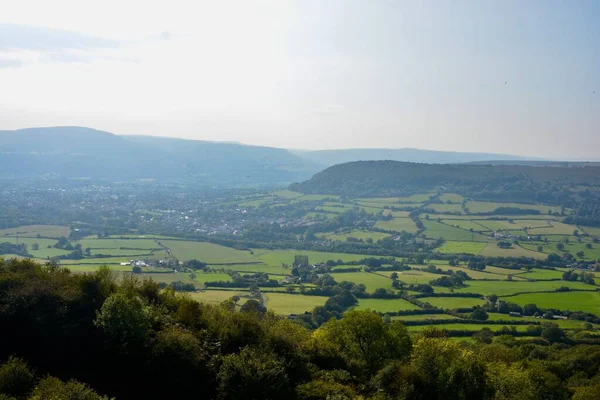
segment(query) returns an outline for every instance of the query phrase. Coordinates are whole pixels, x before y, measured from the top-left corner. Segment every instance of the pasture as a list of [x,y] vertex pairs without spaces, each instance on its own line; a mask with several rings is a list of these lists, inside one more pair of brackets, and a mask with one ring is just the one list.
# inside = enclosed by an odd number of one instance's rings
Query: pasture
[[442,246],[436,249],[441,253],[458,254],[462,253],[478,255],[485,247],[487,243],[477,242],[472,242],[450,241],[446,241]]
[[70,229],[69,227],[54,225],[28,225],[14,228],[0,229],[0,238],[10,236],[14,236],[34,238],[38,237],[45,238],[53,238],[68,237],[70,233]]
[[526,257],[538,259],[546,259],[548,255],[535,251],[526,249],[518,245],[513,244],[512,248],[505,249],[498,247],[497,242],[489,242],[485,247],[479,254],[484,256],[491,257]]
[[310,311],[316,307],[324,305],[328,298],[323,296],[309,296],[298,294],[277,293],[269,292],[263,294],[265,301],[265,305],[268,310],[280,315],[299,314]]
[[375,289],[381,288],[392,289],[392,281],[390,278],[374,273],[365,272],[347,273],[335,273],[335,272],[330,275],[338,282],[346,281],[355,283],[356,284],[364,284],[368,293],[375,291]]
[[392,220],[384,221],[377,221],[375,227],[380,229],[397,232],[405,231],[411,233],[417,232],[417,227],[412,219],[408,218],[393,218]]
[[323,237],[329,240],[340,241],[346,241],[350,238],[358,239],[363,240],[372,239],[373,241],[377,241],[385,238],[391,236],[388,234],[379,232],[359,230],[353,230],[346,233],[336,233],[324,234]]
[[207,242],[165,240],[160,242],[169,248],[174,256],[181,261],[196,259],[211,264],[220,264],[237,263],[254,262],[258,261],[247,251],[243,251]]
[[[597,286],[588,285],[581,282],[559,281],[538,281],[534,282],[522,281],[479,281],[473,280],[471,281],[466,281],[464,287],[455,289],[456,292],[460,292],[479,293],[483,295],[495,294],[499,296],[504,296],[530,292],[535,292],[554,291],[560,287],[567,287],[571,289],[588,290],[594,291]],[[551,298],[559,293],[545,294]]]
[[402,311],[419,309],[419,307],[403,299],[359,299],[359,303],[355,308],[360,310],[367,309],[382,313]]
[[535,304],[539,307],[544,308],[554,308],[562,310],[580,311],[592,313],[600,316],[600,292],[593,291],[591,292],[565,292],[546,294],[548,293],[535,293],[525,294],[509,297],[505,299],[523,306],[527,304]]
[[487,238],[479,234],[470,232],[466,230],[461,229],[442,223],[435,221],[425,219],[421,219],[425,227],[424,234],[429,238],[436,239],[441,238],[452,241],[487,241]]
[[425,297],[423,298],[419,298],[420,301],[426,302],[436,307],[444,309],[451,309],[466,308],[483,305],[486,301],[481,298],[474,298],[452,297]]

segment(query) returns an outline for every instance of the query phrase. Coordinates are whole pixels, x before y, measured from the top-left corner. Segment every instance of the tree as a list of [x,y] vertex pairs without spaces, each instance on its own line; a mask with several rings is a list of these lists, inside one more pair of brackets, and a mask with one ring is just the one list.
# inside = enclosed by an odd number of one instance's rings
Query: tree
[[23,397],[29,393],[33,387],[35,382],[35,378],[34,374],[23,360],[11,356],[5,363],[0,365],[0,393],[12,396],[19,398]]
[[217,375],[219,399],[286,399],[293,398],[286,374],[284,361],[280,359],[272,352],[247,346],[237,354],[226,355],[223,359],[222,364]]
[[583,258],[585,255],[584,251],[580,251],[576,253],[576,256],[580,258]]
[[553,326],[547,327],[543,329],[541,336],[545,339],[551,343],[559,342],[564,340],[565,336],[565,332],[557,326]]
[[352,310],[345,313],[342,319],[338,320],[332,319],[319,329],[319,335],[324,345],[333,347],[336,353],[341,355],[349,365],[354,365],[358,368],[357,372],[366,368],[372,372],[380,368],[389,360],[403,360],[409,356],[411,347],[411,339],[405,327],[396,320],[388,325],[384,322],[382,317],[369,310]]
[[96,317],[94,324],[104,331],[111,343],[125,353],[131,350],[145,346],[150,334],[150,315],[149,308],[143,304],[142,300],[137,296],[132,294],[116,293],[106,299]]
[[557,250],[562,251],[563,251],[565,247],[564,248],[564,244],[560,243],[559,242],[556,246]]
[[250,299],[245,303],[244,303],[240,309],[241,312],[248,313],[254,313],[259,314],[261,315],[266,313],[266,308],[258,301],[254,299]]
[[31,247],[33,251],[39,250],[39,243],[35,242],[37,243],[33,243]]
[[135,274],[141,274],[142,272],[142,268],[139,266],[136,265],[132,267],[132,273]]
[[293,286],[287,286],[286,288],[286,292],[289,293],[295,293],[296,288]]
[[481,308],[477,308],[470,314],[469,318],[471,319],[484,321],[488,319],[488,314]]
[[484,344],[488,344],[492,343],[494,335],[492,331],[488,328],[483,328],[482,330],[474,334],[473,335],[473,339],[478,342]]
[[65,383],[54,377],[47,377],[40,381],[29,400],[52,400],[56,399],[99,400],[109,400],[108,397],[98,395],[96,392],[87,386],[74,380]]
[[398,274],[397,272],[393,272],[390,276],[392,280],[397,280],[399,275]]
[[537,246],[536,250],[539,252],[543,252],[544,249],[543,246]]

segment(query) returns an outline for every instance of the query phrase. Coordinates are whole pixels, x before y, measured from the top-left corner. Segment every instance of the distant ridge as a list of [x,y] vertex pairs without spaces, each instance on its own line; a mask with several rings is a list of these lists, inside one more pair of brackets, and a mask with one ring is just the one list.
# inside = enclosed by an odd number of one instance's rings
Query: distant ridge
[[320,165],[329,166],[356,161],[389,160],[396,161],[438,164],[463,163],[489,161],[501,161],[505,163],[512,161],[542,160],[538,158],[503,154],[460,152],[439,151],[410,148],[392,149],[349,149],[306,151],[296,153],[305,159]]
[[[532,201],[539,194],[531,187],[547,184],[546,191],[552,185],[573,185],[583,184],[600,185],[600,166],[560,166],[499,165],[457,164],[429,164],[392,161],[359,161],[332,166],[316,174],[308,181],[291,185],[289,189],[305,193],[342,195],[353,197],[375,197],[398,196],[443,188],[449,191],[457,190],[461,193],[482,190],[488,194],[494,193],[492,197],[501,199],[505,195],[517,191],[523,200]],[[560,196],[561,192],[551,192],[551,196]],[[512,198],[516,198],[513,193]]]

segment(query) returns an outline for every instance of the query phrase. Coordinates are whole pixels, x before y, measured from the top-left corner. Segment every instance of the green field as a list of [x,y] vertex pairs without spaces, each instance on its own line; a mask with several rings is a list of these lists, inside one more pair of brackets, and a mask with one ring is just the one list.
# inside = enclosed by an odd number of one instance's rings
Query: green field
[[461,203],[464,199],[464,197],[458,194],[450,193],[445,193],[441,195],[440,195],[439,199],[444,202],[451,201],[449,202],[456,203]]
[[419,298],[420,301],[426,302],[438,308],[447,309],[468,308],[485,304],[485,300],[478,298],[447,297],[425,297],[423,298]]
[[263,293],[266,302],[266,306],[268,310],[280,315],[299,314],[310,311],[316,307],[324,305],[328,298],[323,296],[309,296],[297,294],[277,293]]
[[[572,238],[568,244],[563,242],[564,250],[558,250],[556,246],[558,242],[547,242],[549,243],[540,242],[524,244],[522,246],[531,250],[537,250],[538,245],[543,247],[543,253],[548,254],[552,253],[561,254],[565,252],[570,252],[575,258],[586,260],[596,260],[600,259],[600,244],[588,243],[593,247],[589,250],[586,246],[587,243],[578,243]],[[584,256],[580,257],[576,255],[580,251],[584,251]]]
[[521,305],[531,304],[535,304],[539,307],[544,308],[554,308],[562,310],[582,311],[600,315],[600,292],[563,292],[559,293],[526,294],[509,297],[504,299]]
[[465,230],[471,230],[471,229],[475,232],[482,232],[487,233],[491,230],[485,227],[476,220],[458,219],[442,219],[443,223],[455,227]]
[[485,247],[479,254],[484,256],[491,257],[526,257],[538,259],[546,259],[548,255],[539,252],[526,249],[518,245],[513,244],[513,248],[505,249],[498,247],[497,242],[489,242]]
[[438,213],[463,213],[463,209],[461,204],[450,204],[442,203],[444,204],[434,203],[434,204],[430,204],[426,206],[428,207],[426,208],[435,210]]
[[417,227],[411,218],[393,218],[392,220],[386,221],[378,221],[375,225],[376,228],[392,231],[399,232],[404,231],[412,233],[417,231]]
[[0,238],[8,236],[14,236],[35,238],[39,235],[40,237],[53,238],[68,237],[70,233],[70,229],[68,227],[55,225],[28,225],[14,228],[4,229],[0,229]]
[[356,273],[331,273],[331,276],[338,282],[347,281],[352,282],[358,284],[364,284],[368,293],[372,292],[376,289],[381,288],[392,289],[392,280],[384,276],[378,274],[365,272],[358,272]]
[[[501,296],[510,295],[525,292],[553,291],[562,286],[568,287],[572,289],[591,290],[596,290],[595,286],[585,284],[581,282],[557,281],[539,281],[535,282],[517,281],[473,281],[465,281],[465,286],[454,290],[460,292],[479,293],[483,295],[494,294]],[[558,293],[548,293],[544,294],[550,298]]]
[[[412,326],[408,326],[407,328],[409,332],[419,332],[424,330],[431,326],[434,326],[439,329],[444,329],[450,331],[468,331],[477,332],[485,328],[489,328],[493,333],[502,329],[504,325],[476,324],[468,324],[452,323],[450,324],[422,325]],[[527,330],[527,325],[511,325],[505,325],[510,328],[514,326],[518,332],[523,332]]]
[[522,277],[529,279],[540,280],[544,280],[561,279],[563,272],[561,271],[542,269],[534,269],[530,272],[527,272],[520,275]]
[[197,259],[210,264],[218,264],[237,263],[254,262],[258,261],[248,252],[235,249],[206,242],[184,241],[165,240],[160,242],[171,250],[173,255],[177,258],[182,261]]
[[446,224],[431,220],[421,219],[425,227],[425,235],[429,238],[435,239],[442,238],[446,240],[457,241],[486,241],[487,238],[479,234],[470,232],[462,229],[456,228]]
[[477,242],[472,242],[450,241],[446,241],[442,246],[437,249],[440,253],[464,253],[478,255],[485,247],[487,243]]
[[359,302],[355,309],[368,309],[382,313],[391,312],[419,309],[419,307],[405,300],[401,299],[359,299]]
[[219,304],[229,299],[233,296],[239,296],[240,298],[238,305],[244,304],[248,299],[248,292],[232,290],[206,290],[204,291],[191,292],[187,294],[187,295],[198,301],[204,302],[208,303]]
[[353,230],[346,233],[337,233],[324,234],[323,237],[329,240],[340,241],[346,241],[350,236],[350,238],[366,240],[370,238],[374,241],[378,241],[379,240],[390,236],[391,235],[379,232],[357,230]]
[[527,230],[530,235],[573,235],[574,230],[578,229],[575,225],[570,225],[555,221],[550,221],[550,226],[530,229]]
[[309,263],[313,264],[323,262],[330,260],[357,261],[370,256],[366,255],[349,254],[341,253],[334,253],[298,250],[279,250],[253,249],[254,257],[250,260],[255,262],[258,261],[270,266],[279,266],[283,263],[292,265],[295,255],[307,255],[309,258]]
[[548,214],[548,210],[551,210],[553,212],[560,212],[560,207],[556,207],[543,205],[533,204],[511,203],[490,202],[474,201],[468,201],[466,204],[466,208],[468,208],[470,213],[486,213],[495,211],[497,208],[504,207],[518,208],[524,210],[536,210],[543,214]]
[[407,321],[417,321],[438,320],[443,320],[456,319],[454,320],[459,321],[462,319],[455,316],[447,314],[420,314],[418,315],[412,315],[392,316],[391,318],[392,320]]

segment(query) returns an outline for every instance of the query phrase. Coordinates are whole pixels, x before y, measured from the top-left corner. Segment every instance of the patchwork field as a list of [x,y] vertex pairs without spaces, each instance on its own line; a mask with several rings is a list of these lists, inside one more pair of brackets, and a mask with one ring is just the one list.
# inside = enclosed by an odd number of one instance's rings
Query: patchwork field
[[600,315],[600,292],[563,292],[561,293],[553,293],[549,295],[545,294],[524,294],[507,298],[507,300],[516,303],[520,305],[535,304],[539,307],[548,308],[554,308],[562,310],[567,310],[588,312]]
[[486,243],[478,242],[472,242],[450,241],[446,241],[442,246],[437,249],[440,253],[458,254],[461,253],[472,254],[477,255],[486,247]]
[[409,218],[393,218],[392,220],[386,221],[378,221],[375,225],[376,228],[392,231],[399,232],[403,231],[410,232],[417,232],[417,227],[413,221]]
[[275,293],[264,293],[266,304],[267,309],[281,315],[300,314],[313,309],[318,306],[322,306],[328,298],[321,296],[308,296],[297,294]]
[[53,238],[68,237],[70,232],[69,228],[64,226],[50,225],[29,225],[15,228],[4,229],[0,229],[0,238],[8,236],[15,236],[35,238],[39,236],[43,238]]
[[402,299],[359,299],[359,304],[354,308],[359,309],[369,309],[375,311],[384,313],[387,312],[393,312],[409,310],[419,309],[419,307],[414,305],[407,301]]
[[473,298],[451,297],[425,297],[418,300],[429,303],[434,306],[439,308],[446,309],[468,308],[485,304],[485,300],[481,298]]

